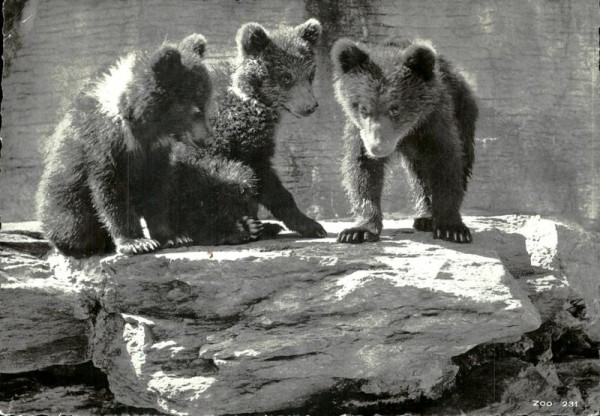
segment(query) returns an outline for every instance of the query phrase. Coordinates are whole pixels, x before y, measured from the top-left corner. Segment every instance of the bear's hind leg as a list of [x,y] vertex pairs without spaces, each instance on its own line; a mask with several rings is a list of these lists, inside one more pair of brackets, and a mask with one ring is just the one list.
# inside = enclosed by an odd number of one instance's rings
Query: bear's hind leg
[[53,211],[43,213],[43,222],[46,236],[56,247],[63,254],[77,258],[87,257],[110,252],[113,245],[112,241],[107,231],[101,225],[92,212],[77,212],[70,210]]
[[109,175],[101,175],[95,174],[89,180],[93,204],[98,215],[114,242],[117,253],[129,255],[156,251],[160,246],[159,241],[144,237],[140,221],[141,217],[136,212],[133,205],[128,197],[127,184],[123,184]]

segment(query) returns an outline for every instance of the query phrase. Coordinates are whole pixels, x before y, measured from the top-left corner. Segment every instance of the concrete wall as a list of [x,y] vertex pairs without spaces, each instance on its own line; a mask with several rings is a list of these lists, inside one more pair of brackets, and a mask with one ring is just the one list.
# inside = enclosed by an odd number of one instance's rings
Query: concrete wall
[[[322,219],[349,215],[349,207],[340,184],[339,167],[343,117],[333,97],[328,49],[336,38],[344,36],[373,41],[392,35],[429,38],[442,54],[461,66],[476,86],[481,115],[477,130],[476,164],[468,196],[462,209],[466,213],[537,213],[570,219],[598,229],[600,217],[598,111],[597,3],[589,1],[513,0],[508,1],[364,0],[208,0],[204,1],[114,0],[28,0],[6,41],[8,65],[3,72],[4,99],[2,106],[4,147],[0,180],[0,211],[3,221],[31,220],[35,217],[34,196],[41,172],[41,148],[66,107],[85,80],[124,53],[135,48],[152,48],[166,39],[176,41],[195,30],[208,37],[210,60],[233,56],[235,32],[241,23],[255,20],[270,28],[282,24],[297,24],[310,17],[318,17],[324,25],[324,40],[319,56],[320,65],[315,87],[320,106],[316,114],[303,120],[287,119],[279,134],[277,167],[302,209]],[[384,206],[385,211],[411,214],[412,204],[400,164],[390,170]]]

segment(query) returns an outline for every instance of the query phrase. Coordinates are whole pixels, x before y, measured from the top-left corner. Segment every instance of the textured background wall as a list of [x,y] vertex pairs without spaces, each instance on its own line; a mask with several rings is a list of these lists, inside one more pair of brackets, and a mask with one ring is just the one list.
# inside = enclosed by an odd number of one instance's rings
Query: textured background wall
[[[0,211],[3,221],[31,220],[35,218],[34,195],[41,174],[42,146],[71,98],[89,77],[124,53],[135,48],[152,48],[166,39],[176,41],[195,30],[208,37],[210,61],[234,55],[234,34],[242,22],[257,21],[270,28],[282,24],[297,24],[310,17],[318,17],[324,25],[324,40],[319,56],[320,66],[315,88],[321,108],[306,120],[287,119],[279,132],[277,167],[302,209],[320,218],[347,216],[349,208],[340,185],[339,166],[343,117],[333,98],[328,48],[341,35],[374,42],[390,35],[429,38],[443,54],[463,68],[476,87],[481,113],[477,134],[475,173],[462,211],[469,213],[535,213],[563,217],[600,229],[600,151],[598,141],[598,5],[591,1],[512,0],[504,2],[459,0],[454,1],[278,0],[249,1],[219,0],[193,1],[125,0],[28,0],[5,29],[5,66],[3,74],[2,133],[4,148],[0,178]],[[383,209],[410,214],[413,209],[399,164],[391,170]]]

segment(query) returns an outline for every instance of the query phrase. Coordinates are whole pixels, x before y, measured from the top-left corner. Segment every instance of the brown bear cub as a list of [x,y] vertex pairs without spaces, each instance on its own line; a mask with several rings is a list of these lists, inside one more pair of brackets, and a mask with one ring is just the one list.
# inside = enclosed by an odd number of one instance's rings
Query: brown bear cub
[[[168,218],[172,182],[171,151],[173,142],[201,142],[208,133],[205,110],[211,90],[209,73],[198,60],[204,52],[205,40],[201,35],[191,35],[182,44],[194,51],[199,56],[184,64],[180,50],[174,46],[164,46],[153,53],[137,52],[131,53],[116,63],[103,77],[87,86],[77,97],[52,137],[38,194],[39,216],[48,239],[64,254],[80,257],[112,251],[129,254],[153,251],[160,246],[170,246],[191,242],[186,235],[173,233]],[[140,220],[145,218],[151,238],[145,238]]]
[[[222,63],[211,69],[215,90],[214,108],[209,119],[215,135],[206,147],[209,154],[215,157],[238,162],[251,169],[256,179],[256,194],[252,216],[256,215],[258,204],[261,204],[290,229],[305,237],[325,237],[326,233],[322,226],[301,212],[289,191],[284,187],[272,165],[272,161],[275,151],[275,135],[283,113],[288,112],[297,117],[304,117],[313,113],[318,105],[312,90],[312,83],[315,73],[315,50],[321,35],[321,25],[317,20],[311,19],[296,27],[285,27],[270,33],[259,24],[247,23],[238,30],[237,37],[238,55],[235,63]],[[265,224],[263,235],[270,236],[281,230],[279,226]]]
[[345,243],[361,243],[365,241],[377,241],[382,231],[381,195],[384,182],[384,169],[393,154],[401,153],[412,176],[419,211],[413,227],[420,231],[433,231],[433,237],[459,243],[468,243],[473,240],[470,231],[463,223],[459,210],[465,194],[474,159],[474,133],[478,110],[471,90],[464,78],[426,42],[392,40],[382,44],[365,46],[346,39],[340,39],[332,47],[332,58],[334,66],[334,85],[337,99],[348,118],[344,134],[343,181],[353,209],[359,219],[357,226],[341,231],[337,241]]

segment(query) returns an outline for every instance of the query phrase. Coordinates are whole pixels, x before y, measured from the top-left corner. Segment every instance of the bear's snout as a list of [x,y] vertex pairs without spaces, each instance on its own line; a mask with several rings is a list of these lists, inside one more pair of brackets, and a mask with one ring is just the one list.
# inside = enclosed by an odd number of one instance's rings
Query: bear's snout
[[361,137],[366,151],[369,156],[377,158],[381,158],[389,156],[395,151],[398,140],[398,136],[394,132],[391,122],[386,118],[376,120],[369,118],[366,119],[361,127]]
[[315,112],[318,107],[318,103],[313,93],[311,85],[302,84],[297,86],[290,91],[288,103],[285,107],[294,115],[304,117],[308,116]]

